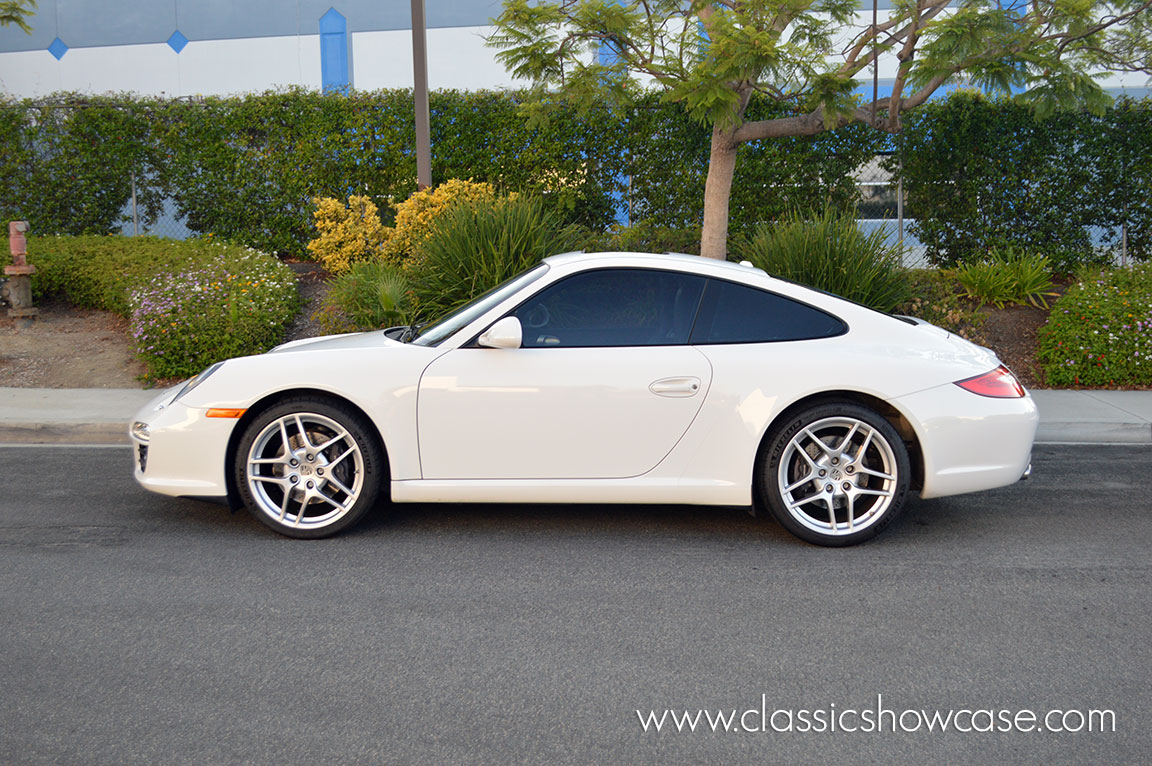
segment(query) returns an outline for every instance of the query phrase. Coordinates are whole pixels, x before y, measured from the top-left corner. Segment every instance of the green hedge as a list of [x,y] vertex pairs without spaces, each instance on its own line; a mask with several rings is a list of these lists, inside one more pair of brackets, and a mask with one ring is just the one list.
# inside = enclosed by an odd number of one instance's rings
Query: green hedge
[[[939,266],[983,258],[990,250],[1009,247],[1046,256],[1058,270],[1070,270],[1074,263],[1106,260],[1110,255],[1101,248],[1118,247],[1118,226],[1128,223],[1128,253],[1137,259],[1147,259],[1152,251],[1152,101],[1120,100],[1101,117],[1080,111],[1039,119],[1026,107],[1010,100],[990,99],[974,92],[960,92],[911,113],[897,143],[898,151],[890,165],[902,175],[907,201],[905,215],[916,220],[910,229],[926,247],[929,259]],[[1096,231],[1102,242],[1093,242],[1086,227],[1107,227],[1111,232]]]
[[156,237],[84,236],[30,237],[28,260],[38,268],[32,282],[35,295],[59,295],[80,306],[112,311],[128,317],[137,352],[148,368],[148,377],[163,379],[189,376],[215,361],[235,356],[260,353],[277,344],[300,306],[295,277],[280,260],[246,247],[223,243],[212,237],[175,241]]
[[[134,175],[144,224],[153,222],[170,199],[191,230],[273,252],[304,255],[311,231],[311,197],[368,193],[388,217],[388,200],[403,201],[416,189],[411,91],[401,90],[324,94],[298,89],[237,97],[169,100],[119,95],[92,97],[66,93],[31,102],[0,98],[0,221],[28,218],[34,234],[111,233],[122,225]],[[1137,259],[1152,255],[1152,101],[1121,101],[1102,117],[1076,112],[1039,121],[1023,106],[962,92],[909,113],[891,163],[903,176],[909,216],[934,263],[949,265],[1006,245],[1047,255],[1057,267],[1098,257],[1084,226],[1128,226],[1128,249]],[[528,123],[515,92],[435,91],[430,95],[435,179],[462,178],[542,195],[570,222],[602,232],[625,205],[648,233],[660,229],[685,230],[700,226],[710,130],[689,120],[682,109],[648,92],[627,109],[592,113],[558,110],[542,126]],[[732,233],[743,233],[790,210],[848,209],[858,199],[853,171],[889,143],[889,137],[859,125],[811,137],[765,140],[741,146],[730,207]],[[748,109],[752,118],[773,116],[773,104],[755,99]]]
[[[117,96],[95,98],[63,93],[41,101],[0,100],[0,219],[28,218],[34,233],[110,233],[121,227],[134,173],[145,225],[153,223],[168,198],[193,232],[208,233],[267,251],[302,255],[311,236],[311,197],[369,193],[388,217],[388,200],[403,201],[415,190],[411,91],[401,90],[324,94],[299,89],[238,97],[171,100]],[[708,157],[709,129],[688,120],[683,110],[648,93],[627,111],[588,114],[561,110],[534,126],[520,109],[518,93],[437,91],[430,94],[435,177],[488,181],[502,189],[543,195],[567,222],[603,231],[631,198],[631,220],[675,229],[699,226]],[[757,142],[742,147],[731,208],[733,230],[741,230],[793,208],[818,208],[828,200],[845,207],[856,199],[850,172],[877,149],[880,134],[854,129],[816,137]],[[754,114],[769,108],[765,103],[754,103]]]

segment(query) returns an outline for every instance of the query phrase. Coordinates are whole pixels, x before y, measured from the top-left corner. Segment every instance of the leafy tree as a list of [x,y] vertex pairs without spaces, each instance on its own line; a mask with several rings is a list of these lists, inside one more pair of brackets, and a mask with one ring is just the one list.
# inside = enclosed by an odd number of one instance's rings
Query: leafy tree
[[26,19],[31,16],[36,5],[36,0],[0,0],[0,27],[6,27],[13,24],[19,27],[26,33],[31,33],[31,28]]
[[[860,26],[858,0],[506,0],[489,44],[499,49],[498,59],[516,76],[533,82],[535,108],[541,113],[553,107],[625,104],[638,87],[636,76],[652,79],[666,101],[680,103],[697,120],[712,127],[709,168],[705,191],[701,255],[723,259],[726,249],[729,198],[740,144],[789,136],[813,135],[858,123],[892,134],[901,130],[902,114],[925,103],[942,85],[962,81],[996,92],[1024,91],[1017,97],[1042,115],[1083,106],[1100,113],[1110,100],[1093,78],[1106,71],[1152,71],[1152,0],[1035,0],[1005,6],[989,0],[896,0],[875,25]],[[900,61],[891,95],[872,100],[856,96],[857,76],[865,76],[877,57],[893,55]],[[757,92],[787,108],[784,114],[763,119],[750,119],[746,110]],[[598,56],[603,45],[612,55]]]

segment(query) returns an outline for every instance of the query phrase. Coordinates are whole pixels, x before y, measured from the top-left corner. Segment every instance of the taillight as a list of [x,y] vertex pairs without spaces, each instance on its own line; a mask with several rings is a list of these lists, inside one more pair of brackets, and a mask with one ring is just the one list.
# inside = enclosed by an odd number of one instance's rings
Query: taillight
[[1020,398],[1025,396],[1025,389],[1006,366],[1002,365],[992,371],[970,378],[955,382],[955,385],[973,393],[983,396],[997,398]]

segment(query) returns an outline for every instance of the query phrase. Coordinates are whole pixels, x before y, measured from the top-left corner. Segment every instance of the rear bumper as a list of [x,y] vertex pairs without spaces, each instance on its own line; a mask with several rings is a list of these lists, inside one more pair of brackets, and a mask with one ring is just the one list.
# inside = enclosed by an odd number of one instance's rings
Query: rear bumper
[[1038,422],[1037,408],[1030,397],[1001,399],[980,396],[948,384],[893,400],[892,404],[909,416],[922,447],[924,473],[921,497],[929,498],[960,494],[1010,485],[1029,476],[1032,448]]

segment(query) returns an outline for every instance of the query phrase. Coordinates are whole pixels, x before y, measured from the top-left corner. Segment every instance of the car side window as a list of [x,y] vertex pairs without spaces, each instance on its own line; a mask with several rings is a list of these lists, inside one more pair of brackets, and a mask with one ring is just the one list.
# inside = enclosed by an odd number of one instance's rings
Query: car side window
[[691,338],[691,343],[695,345],[791,341],[830,337],[842,334],[848,330],[843,321],[825,312],[795,300],[756,288],[717,279],[709,279]]
[[680,345],[687,344],[706,279],[695,275],[647,269],[619,268],[584,272],[565,279],[543,290],[512,312],[520,321],[523,329],[523,347],[602,347]]

